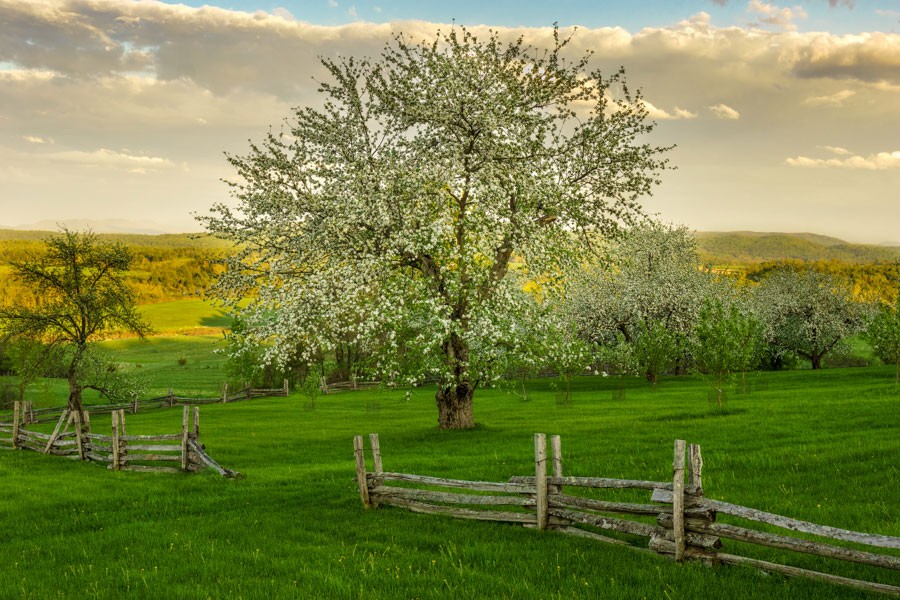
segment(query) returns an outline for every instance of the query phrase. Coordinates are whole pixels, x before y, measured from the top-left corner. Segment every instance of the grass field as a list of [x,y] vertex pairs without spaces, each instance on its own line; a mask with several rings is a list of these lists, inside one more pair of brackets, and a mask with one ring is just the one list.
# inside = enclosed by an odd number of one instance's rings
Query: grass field
[[156,333],[168,333],[182,331],[194,332],[205,329],[220,330],[231,326],[231,320],[220,307],[215,306],[212,302],[201,299],[193,298],[139,306],[140,313],[151,325]]
[[[352,435],[378,431],[387,470],[496,481],[532,472],[533,432],[562,435],[564,468],[568,474],[665,480],[671,476],[672,442],[676,437],[703,445],[705,486],[710,497],[821,523],[862,531],[900,536],[900,409],[900,397],[890,367],[767,373],[753,380],[754,392],[730,396],[724,414],[707,404],[705,383],[691,378],[665,379],[654,389],[636,379],[629,381],[624,398],[616,398],[612,379],[586,378],[575,382],[571,405],[559,406],[552,380],[532,381],[527,402],[499,389],[477,392],[475,431],[438,432],[432,390],[420,389],[406,402],[402,392],[354,392],[318,398],[314,409],[299,396],[202,407],[202,440],[216,461],[247,476],[230,481],[213,475],[160,475],[120,472],[28,452],[0,452],[0,523],[4,524],[0,553],[0,598],[576,598],[860,598],[860,592],[731,567],[709,569],[693,564],[676,565],[660,557],[551,533],[498,524],[468,522],[389,509],[363,510],[355,488]],[[110,341],[127,364],[140,364],[159,389],[179,377],[183,384],[198,382],[209,372],[208,384],[223,380],[216,361],[207,354],[213,338]],[[900,574],[780,552],[743,548],[738,553],[900,585]],[[162,433],[180,430],[179,410],[158,410],[128,417],[128,433]],[[604,498],[647,500],[643,495],[606,492]],[[109,430],[109,418],[95,417],[94,430]],[[183,368],[176,364],[181,352],[189,359]]]

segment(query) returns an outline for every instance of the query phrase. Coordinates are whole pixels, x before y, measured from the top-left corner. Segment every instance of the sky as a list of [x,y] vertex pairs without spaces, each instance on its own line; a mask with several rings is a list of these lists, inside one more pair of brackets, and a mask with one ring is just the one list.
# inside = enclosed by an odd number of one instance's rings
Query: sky
[[654,145],[676,145],[668,155],[676,169],[663,174],[661,186],[641,202],[649,214],[699,230],[809,231],[865,243],[900,242],[900,0],[799,0],[784,4],[759,0],[536,1],[324,0],[214,0],[210,3],[115,0],[0,0],[0,227],[82,219],[122,219],[164,231],[197,231],[193,214],[205,214],[214,202],[230,202],[227,181],[235,175],[224,155],[246,153],[250,144],[289,119],[293,108],[318,103],[317,81],[326,78],[318,58],[345,55],[376,57],[395,33],[424,40],[455,23],[479,32],[492,29],[510,40],[520,35],[537,48],[551,43],[554,22],[573,36],[572,53],[594,52],[592,65],[610,73],[624,65],[630,88],[640,88],[656,127],[649,140]]

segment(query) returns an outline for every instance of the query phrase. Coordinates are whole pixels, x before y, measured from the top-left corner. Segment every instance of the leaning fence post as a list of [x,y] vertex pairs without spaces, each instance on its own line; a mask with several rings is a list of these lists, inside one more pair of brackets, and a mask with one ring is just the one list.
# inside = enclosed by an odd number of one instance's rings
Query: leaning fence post
[[365,466],[364,446],[362,435],[358,435],[354,437],[354,451],[355,455],[357,480],[360,496],[362,503],[365,508],[370,508],[371,504],[368,491],[368,487]]
[[535,466],[536,506],[537,527],[542,530],[547,528],[548,520],[548,504],[547,491],[548,493],[546,466],[546,435],[542,433],[536,433],[534,437],[535,453]]
[[683,560],[685,549],[684,520],[684,481],[685,459],[685,440],[675,440],[674,449],[673,474],[673,532],[675,544],[675,560],[679,561]]
[[13,427],[12,439],[13,449],[18,448],[18,442],[20,423],[20,402],[15,400],[14,404]]
[[56,441],[64,424],[65,424],[69,415],[69,411],[67,408],[62,410],[59,421],[57,423],[44,449],[44,454],[49,454],[53,445]]

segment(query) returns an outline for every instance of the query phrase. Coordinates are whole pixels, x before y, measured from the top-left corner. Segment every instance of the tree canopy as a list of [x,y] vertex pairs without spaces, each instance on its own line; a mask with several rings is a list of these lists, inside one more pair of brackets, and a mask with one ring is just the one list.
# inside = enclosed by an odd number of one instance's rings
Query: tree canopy
[[[566,44],[554,31],[555,46],[542,51],[519,39],[506,44],[494,33],[483,39],[458,26],[420,44],[398,35],[377,59],[322,59],[331,79],[320,84],[322,107],[298,107],[284,130],[271,133],[244,156],[229,156],[239,178],[231,184],[236,205],[219,204],[202,220],[210,233],[239,243],[242,248],[216,286],[217,294],[242,313],[254,343],[269,343],[269,359],[280,360],[299,354],[311,364],[346,339],[369,347],[369,371],[385,380],[409,382],[426,375],[440,379],[436,398],[441,428],[473,427],[473,390],[490,380],[497,365],[480,357],[498,339],[516,338],[525,318],[542,319],[548,302],[601,236],[610,236],[641,219],[640,196],[650,193],[666,163],[661,149],[645,143],[651,128],[640,94],[628,90],[622,70],[608,77],[589,68],[590,54],[567,62]],[[249,308],[237,307],[238,298],[254,296]],[[506,344],[528,354],[529,345]],[[527,283],[538,292],[521,295]]]

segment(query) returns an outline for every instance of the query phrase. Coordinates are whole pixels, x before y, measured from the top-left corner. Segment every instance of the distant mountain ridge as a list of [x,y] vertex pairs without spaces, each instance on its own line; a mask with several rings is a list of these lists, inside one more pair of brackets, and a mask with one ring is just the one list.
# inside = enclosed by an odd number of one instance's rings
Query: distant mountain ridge
[[784,260],[815,261],[835,261],[857,263],[895,262],[900,259],[900,247],[891,245],[855,244],[833,237],[810,233],[788,233],[735,231],[733,232],[696,232],[698,248],[702,263],[716,265],[753,264],[764,262]]
[[96,233],[125,234],[156,235],[176,233],[184,233],[175,228],[159,223],[148,221],[141,222],[122,219],[104,219],[100,220],[77,218],[54,220],[44,220],[32,223],[9,227],[0,226],[0,230],[35,231],[55,232],[64,227],[76,231],[90,230]]

